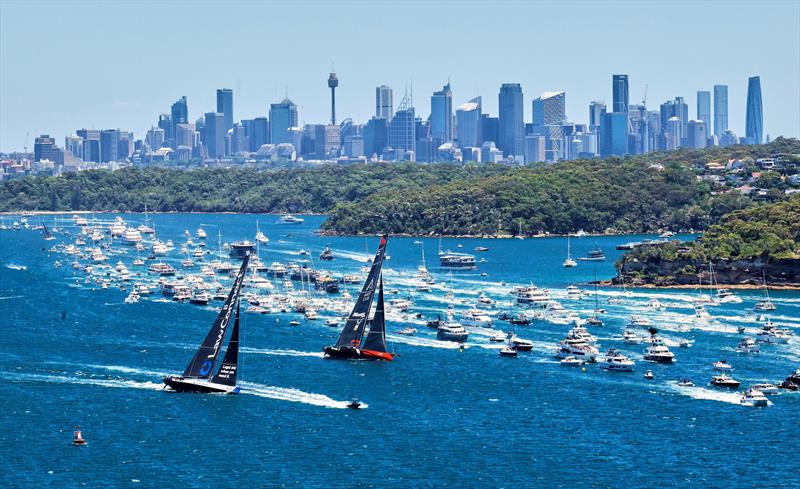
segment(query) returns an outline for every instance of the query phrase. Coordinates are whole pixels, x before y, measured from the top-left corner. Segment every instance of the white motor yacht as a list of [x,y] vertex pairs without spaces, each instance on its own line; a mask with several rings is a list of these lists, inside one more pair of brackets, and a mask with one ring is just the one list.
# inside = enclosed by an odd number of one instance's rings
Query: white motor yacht
[[789,339],[789,335],[787,330],[781,328],[775,327],[771,320],[768,319],[756,336],[757,341],[767,343],[779,343],[783,344],[787,343]]
[[638,344],[640,340],[638,336],[634,330],[630,329],[626,329],[623,334],[622,338],[624,343],[629,344]]
[[566,338],[559,343],[555,353],[556,358],[565,358],[569,356],[573,356],[588,362],[595,362],[599,352],[596,347],[588,344],[584,339],[568,334]]
[[632,372],[635,362],[614,348],[610,348],[603,359],[600,363],[600,368],[611,371],[628,372]]
[[124,303],[129,304],[138,303],[140,299],[140,295],[138,293],[135,288],[130,292],[130,294],[125,298]]
[[779,387],[774,384],[770,383],[757,383],[751,385],[751,389],[758,390],[764,394],[771,395],[779,394],[780,390]]
[[564,366],[580,366],[585,365],[586,361],[581,359],[579,359],[574,356],[568,356],[560,360],[560,364]]
[[737,296],[727,288],[719,288],[716,293],[716,298],[717,302],[721,304],[726,303],[741,303],[742,299]]
[[733,367],[728,363],[724,360],[720,360],[718,361],[713,363],[712,365],[715,370],[724,371],[729,371],[733,370]]
[[740,402],[742,405],[754,407],[764,407],[768,406],[769,402],[763,392],[752,387],[750,387],[747,391],[743,393]]
[[465,342],[468,338],[469,334],[463,326],[459,323],[449,319],[437,327],[437,339],[447,341]]
[[759,353],[760,349],[757,343],[754,339],[749,337],[746,337],[741,340],[737,346],[736,351],[740,353]]
[[632,315],[629,320],[628,326],[633,327],[643,327],[645,328],[653,326],[653,323],[648,318],[638,315]]
[[673,363],[675,360],[675,354],[669,350],[669,348],[660,341],[651,341],[650,345],[646,347],[643,358],[648,361],[651,361],[659,363]]
[[200,305],[207,305],[212,299],[211,294],[203,290],[196,289],[192,291],[190,299],[189,298],[190,303]]
[[559,303],[555,301],[549,301],[544,309],[543,318],[544,320],[555,324],[567,325],[573,323],[574,319],[574,312],[572,315]]
[[135,245],[141,242],[142,238],[141,233],[137,229],[131,228],[127,228],[124,232],[122,236],[122,240],[123,244],[130,245]]
[[196,232],[196,237],[199,239],[205,239],[207,238],[207,234],[205,230],[201,227],[199,227]]
[[482,311],[478,309],[471,309],[463,312],[459,320],[460,324],[464,326],[492,328],[493,322],[492,318]]
[[566,287],[566,289],[567,295],[571,297],[580,297],[583,293],[577,286],[573,285],[570,285]]

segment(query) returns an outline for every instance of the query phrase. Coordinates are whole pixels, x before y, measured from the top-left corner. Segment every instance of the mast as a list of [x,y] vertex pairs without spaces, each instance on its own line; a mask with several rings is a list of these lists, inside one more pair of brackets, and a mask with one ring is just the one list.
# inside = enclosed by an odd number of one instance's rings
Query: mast
[[225,333],[233,312],[233,306],[237,302],[239,294],[249,263],[250,255],[246,254],[227,298],[221,310],[203,342],[200,346],[184,372],[182,377],[210,378],[222,345]]

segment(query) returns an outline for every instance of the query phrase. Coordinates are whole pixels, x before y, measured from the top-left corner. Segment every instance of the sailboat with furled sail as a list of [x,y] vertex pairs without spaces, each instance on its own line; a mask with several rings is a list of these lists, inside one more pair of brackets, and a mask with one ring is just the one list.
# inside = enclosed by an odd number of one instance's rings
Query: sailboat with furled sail
[[[239,388],[236,384],[237,379],[240,312],[239,307],[239,295],[251,255],[246,254],[227,298],[221,310],[203,342],[181,376],[166,376],[163,380],[166,387],[178,392],[213,393],[222,393],[231,394],[239,392]],[[216,374],[212,376],[218,356],[222,348],[224,338],[233,315],[234,320],[231,334],[227,349],[219,369]]]
[[[392,361],[395,355],[388,352],[386,346],[384,297],[382,275],[382,266],[385,256],[388,237],[384,235],[381,240],[370,270],[364,285],[341,333],[335,345],[324,347],[325,358],[346,359],[382,360]],[[369,315],[376,289],[378,289],[378,297],[373,318],[369,320]]]

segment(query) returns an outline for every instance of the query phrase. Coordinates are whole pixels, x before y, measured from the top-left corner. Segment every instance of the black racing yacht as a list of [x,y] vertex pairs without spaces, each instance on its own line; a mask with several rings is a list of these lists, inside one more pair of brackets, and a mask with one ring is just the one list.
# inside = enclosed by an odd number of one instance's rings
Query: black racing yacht
[[[211,393],[222,393],[231,394],[239,392],[239,388],[236,384],[238,363],[239,326],[240,319],[239,310],[239,295],[243,280],[246,274],[250,257],[248,253],[244,258],[229,294],[221,310],[203,342],[181,376],[166,376],[163,380],[166,387],[178,392]],[[224,338],[231,320],[231,316],[235,316],[227,349],[219,369],[212,377],[217,359],[222,347]]]
[[[385,333],[385,320],[384,295],[382,277],[382,266],[385,256],[388,237],[384,235],[381,239],[368,276],[342,331],[336,343],[323,349],[325,358],[346,359],[383,360],[392,361],[395,356],[387,351]],[[378,297],[373,319],[368,319],[376,288],[378,289]]]

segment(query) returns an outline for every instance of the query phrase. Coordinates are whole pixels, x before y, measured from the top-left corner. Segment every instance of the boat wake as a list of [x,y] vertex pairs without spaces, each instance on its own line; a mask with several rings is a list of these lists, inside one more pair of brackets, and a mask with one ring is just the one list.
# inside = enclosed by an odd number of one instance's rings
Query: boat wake
[[[286,401],[303,403],[316,406],[330,408],[346,409],[349,401],[337,401],[325,395],[305,392],[297,389],[270,386],[252,383],[240,383],[241,387],[241,393],[267,398]],[[364,402],[361,407],[362,409],[368,407]]]
[[5,267],[12,270],[23,271],[27,270],[27,266],[10,263],[11,264],[6,264]]
[[737,392],[724,392],[720,391],[696,386],[694,387],[683,387],[673,383],[666,383],[667,387],[672,391],[698,400],[709,400],[739,405],[740,403],[741,395]]
[[238,350],[242,353],[259,354],[265,355],[284,356],[307,357],[312,357],[321,358],[324,356],[322,352],[317,352],[301,351],[289,349],[260,349],[243,347]]
[[394,343],[400,343],[414,346],[429,347],[447,349],[458,349],[460,344],[455,342],[447,341],[443,341],[419,337],[402,336],[392,335],[387,335],[387,339],[392,341]]
[[60,384],[67,384],[90,385],[114,388],[129,388],[149,390],[160,390],[165,386],[161,383],[114,379],[103,379],[79,377],[71,377],[59,375],[26,374],[24,373],[12,373],[8,376],[13,380],[18,380],[24,382],[40,382]]

